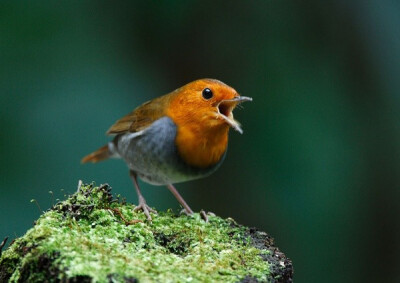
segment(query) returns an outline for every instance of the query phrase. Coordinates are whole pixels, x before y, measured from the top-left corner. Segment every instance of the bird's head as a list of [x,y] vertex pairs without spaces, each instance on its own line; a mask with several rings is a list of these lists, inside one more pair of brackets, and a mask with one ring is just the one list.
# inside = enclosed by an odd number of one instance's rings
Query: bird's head
[[169,108],[169,115],[176,121],[178,125],[190,125],[204,132],[209,131],[216,131],[226,129],[230,127],[241,133],[243,132],[239,122],[235,120],[232,112],[237,105],[245,101],[251,101],[251,98],[239,95],[233,88],[217,80],[211,79],[201,79],[190,83],[174,91],[174,95]]
[[179,154],[186,163],[193,166],[204,168],[217,164],[221,159],[226,151],[228,140],[228,133],[230,126],[242,133],[240,125],[234,118],[232,112],[235,107],[240,103],[246,101],[251,101],[251,98],[241,96],[231,87],[217,80],[211,79],[202,79],[190,83],[176,90],[168,95],[169,101],[169,105],[166,113],[175,123],[177,127],[177,134],[175,142],[177,146]]

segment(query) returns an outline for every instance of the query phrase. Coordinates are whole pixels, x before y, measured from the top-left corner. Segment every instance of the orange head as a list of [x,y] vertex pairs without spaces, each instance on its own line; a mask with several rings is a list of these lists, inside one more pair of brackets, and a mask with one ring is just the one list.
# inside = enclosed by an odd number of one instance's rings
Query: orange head
[[229,126],[242,133],[240,125],[233,117],[232,111],[240,102],[247,101],[251,101],[251,98],[241,96],[231,87],[217,80],[211,79],[202,79],[190,83],[176,90],[169,95],[170,101],[165,113],[174,121],[177,126],[176,144],[180,155],[186,163],[193,166],[204,168],[214,165],[221,159],[225,152],[227,147]]

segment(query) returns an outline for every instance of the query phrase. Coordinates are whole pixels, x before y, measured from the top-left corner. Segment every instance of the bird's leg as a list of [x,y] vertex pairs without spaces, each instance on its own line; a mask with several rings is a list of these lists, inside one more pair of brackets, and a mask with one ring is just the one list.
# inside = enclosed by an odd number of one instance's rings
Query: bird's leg
[[152,221],[152,219],[150,215],[150,212],[157,213],[157,211],[156,211],[147,205],[146,201],[142,194],[137,181],[137,177],[135,173],[136,172],[130,171],[130,176],[133,182],[138,196],[139,204],[134,209],[134,211],[142,210],[145,215],[147,216],[147,220],[150,221]]
[[184,208],[186,215],[190,215],[194,213],[193,212],[182,197],[178,192],[175,187],[171,184],[170,183],[167,187],[175,197],[178,201]]

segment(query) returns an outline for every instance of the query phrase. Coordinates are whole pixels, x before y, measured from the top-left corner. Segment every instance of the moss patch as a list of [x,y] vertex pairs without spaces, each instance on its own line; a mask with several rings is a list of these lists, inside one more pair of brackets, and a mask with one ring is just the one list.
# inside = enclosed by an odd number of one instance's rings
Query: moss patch
[[209,216],[209,223],[204,222],[198,213],[191,216],[176,216],[171,211],[161,212],[153,217],[153,223],[146,222],[143,213],[133,212],[134,205],[113,198],[108,185],[99,186],[85,185],[64,201],[57,204],[38,219],[35,225],[22,237],[15,240],[2,254],[0,260],[0,282],[40,282],[44,279],[56,282],[62,280],[72,282],[133,282],[140,281],[175,282],[202,281],[207,282],[222,281],[226,282],[251,281],[278,281],[291,280],[292,268],[290,261],[273,246],[272,240],[267,234],[238,225],[231,219],[225,219],[215,216]]

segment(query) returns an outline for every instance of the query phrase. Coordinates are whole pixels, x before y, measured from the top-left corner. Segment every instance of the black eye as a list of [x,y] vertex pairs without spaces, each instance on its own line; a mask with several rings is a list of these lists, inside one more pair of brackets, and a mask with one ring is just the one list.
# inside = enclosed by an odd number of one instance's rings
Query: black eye
[[207,100],[213,97],[213,93],[212,92],[209,88],[205,88],[202,92],[202,94],[203,98],[207,99]]

